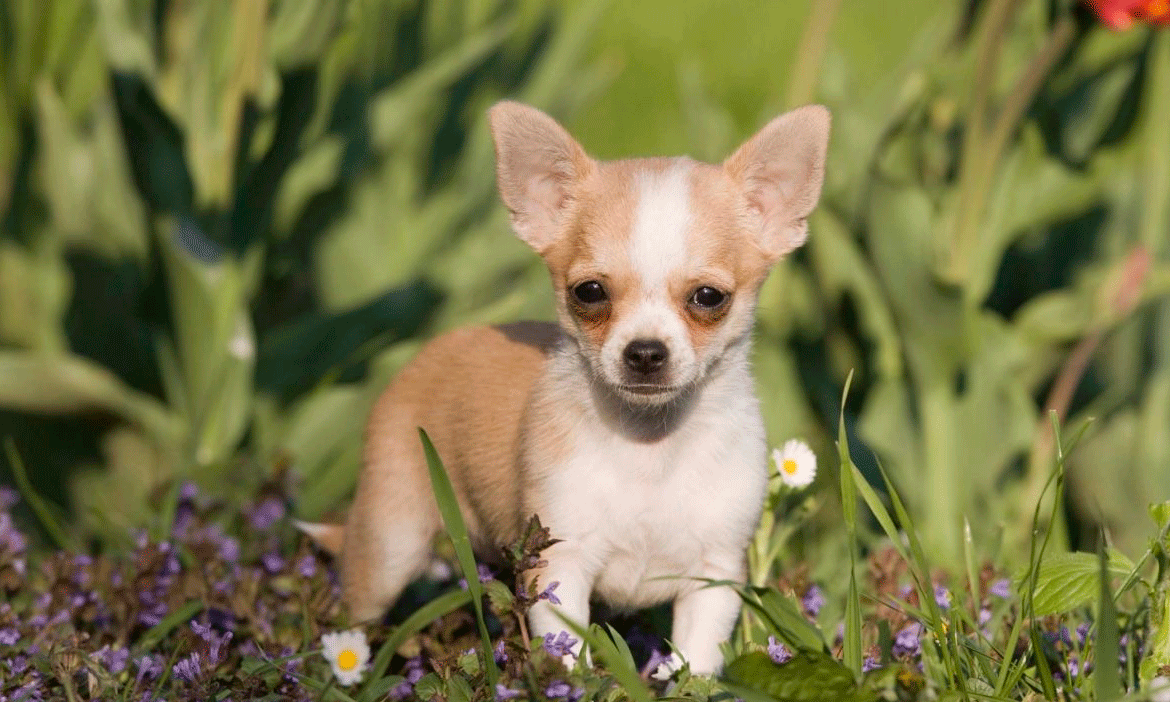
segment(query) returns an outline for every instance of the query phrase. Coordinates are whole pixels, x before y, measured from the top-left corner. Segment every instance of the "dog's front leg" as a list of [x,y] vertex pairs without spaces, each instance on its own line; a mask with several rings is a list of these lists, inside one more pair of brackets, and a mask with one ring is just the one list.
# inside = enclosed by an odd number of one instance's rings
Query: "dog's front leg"
[[[695,588],[686,591],[675,600],[673,611],[672,641],[682,658],[689,664],[692,673],[703,675],[713,675],[721,669],[723,662],[720,644],[728,640],[732,632],[742,604],[740,596],[731,588],[726,586],[707,586],[697,583]],[[724,566],[708,565],[700,576],[713,580],[726,580],[743,583],[745,574],[742,563]]]
[[538,601],[528,612],[532,638],[543,637],[548,634],[558,635],[565,630],[576,640],[571,653],[562,657],[567,668],[572,668],[582,646],[580,638],[565,622],[562,617],[583,629],[589,626],[589,602],[596,573],[588,567],[589,563],[566,542],[560,542],[545,550],[541,556],[549,563],[534,574],[539,592],[545,591],[556,582],[550,597]]

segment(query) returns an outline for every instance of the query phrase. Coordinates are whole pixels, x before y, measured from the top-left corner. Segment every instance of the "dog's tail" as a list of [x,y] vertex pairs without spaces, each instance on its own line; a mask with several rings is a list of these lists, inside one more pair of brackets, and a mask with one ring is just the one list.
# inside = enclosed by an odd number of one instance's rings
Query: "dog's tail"
[[332,555],[337,556],[341,553],[344,542],[344,526],[337,524],[304,522],[299,520],[293,520],[296,528],[307,535],[316,545]]

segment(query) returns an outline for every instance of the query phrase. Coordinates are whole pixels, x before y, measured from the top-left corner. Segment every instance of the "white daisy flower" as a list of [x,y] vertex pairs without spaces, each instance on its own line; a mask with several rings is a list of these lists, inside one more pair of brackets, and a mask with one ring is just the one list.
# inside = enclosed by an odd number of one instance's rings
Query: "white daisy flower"
[[806,442],[797,439],[793,439],[786,442],[781,449],[773,449],[772,458],[783,482],[790,487],[799,489],[811,484],[816,474],[816,456]]
[[336,678],[342,685],[351,685],[359,682],[369,662],[370,650],[365,634],[358,629],[321,635],[323,654],[330,663]]

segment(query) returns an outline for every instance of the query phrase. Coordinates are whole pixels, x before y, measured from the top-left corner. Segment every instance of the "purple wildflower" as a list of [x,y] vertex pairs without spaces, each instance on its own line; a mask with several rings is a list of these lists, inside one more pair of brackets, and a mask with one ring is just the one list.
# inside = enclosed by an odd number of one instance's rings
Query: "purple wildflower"
[[412,685],[418,682],[424,675],[423,663],[421,657],[415,657],[407,661],[405,675],[406,681]]
[[176,679],[186,682],[195,682],[199,677],[201,670],[201,658],[198,652],[193,652],[187,657],[174,664],[172,668],[172,672]]
[[919,638],[922,632],[922,625],[917,622],[912,622],[900,630],[896,635],[893,643],[892,650],[893,655],[900,657],[905,656],[919,656],[921,649]]
[[282,570],[285,565],[284,559],[278,554],[274,552],[270,552],[264,554],[261,558],[261,563],[264,569],[270,574],[274,574]]
[[199,496],[199,491],[198,487],[194,482],[187,480],[182,483],[179,493],[179,500],[185,502],[195,504]]
[[793,657],[793,653],[789,648],[779,641],[773,636],[768,636],[767,652],[772,661],[777,664],[782,664],[787,662]]
[[10,699],[14,702],[41,702],[43,699],[40,689],[43,683],[39,680],[35,680],[26,683],[16,690]]
[[19,632],[16,628],[8,627],[0,630],[0,645],[12,646],[19,640],[20,636]]
[[1011,590],[1010,581],[1005,578],[1000,578],[993,582],[989,588],[990,595],[991,594],[1002,599],[1010,598]]
[[92,574],[90,568],[93,563],[92,557],[87,554],[78,554],[73,557],[73,579],[75,584],[82,589],[89,588],[92,584]]
[[229,563],[235,563],[240,558],[240,545],[238,540],[233,537],[225,536],[218,542],[219,546],[218,554],[221,559]]
[[813,618],[817,617],[825,603],[825,599],[822,589],[817,585],[814,584],[809,586],[802,599],[802,607],[806,615]]
[[934,597],[937,605],[944,610],[951,608],[951,599],[949,591],[945,586],[937,585],[934,589]]
[[[480,583],[486,583],[494,578],[494,573],[486,565],[477,563],[477,578]],[[462,589],[467,589],[468,585],[466,578],[460,578],[459,585]]]
[[424,675],[422,660],[420,657],[414,657],[407,661],[404,673],[405,679],[390,690],[389,695],[391,699],[398,700],[408,697],[413,691],[414,686]]
[[866,656],[863,661],[862,672],[869,672],[881,668],[882,666],[880,659],[872,656]]
[[0,551],[5,551],[11,554],[20,554],[24,552],[27,546],[27,541],[24,535],[16,529],[13,521],[10,515],[6,512],[0,512]]
[[215,666],[222,662],[223,658],[221,650],[224,644],[230,641],[233,635],[230,631],[221,634],[217,634],[210,624],[205,625],[195,620],[191,620],[190,625],[192,629],[204,642],[208,644],[208,661],[210,665]]
[[572,687],[567,682],[559,681],[554,681],[553,683],[549,684],[545,690],[545,694],[549,699],[558,698],[568,698],[572,691]]
[[509,700],[520,696],[524,693],[520,690],[516,690],[508,687],[501,683],[496,683],[496,700]]
[[8,511],[19,502],[19,493],[15,490],[7,486],[0,486],[0,510],[4,511]]
[[1082,622],[1076,627],[1077,641],[1080,646],[1084,646],[1088,638],[1090,627],[1089,622]]
[[297,571],[303,578],[310,578],[316,573],[317,567],[316,558],[311,554],[306,554],[298,560],[296,567]]
[[551,633],[545,634],[543,644],[544,649],[552,656],[561,657],[568,655],[573,655],[572,647],[578,643],[578,640],[572,637],[566,631],[562,631],[555,636]]
[[164,668],[162,656],[147,654],[135,661],[137,670],[135,686],[139,685],[145,679],[157,679],[162,673]]
[[508,662],[508,657],[505,648],[505,643],[504,639],[500,639],[495,646],[493,650],[494,655],[494,659],[498,666]]
[[126,669],[128,663],[130,658],[130,652],[127,648],[123,647],[112,649],[109,645],[105,645],[96,652],[95,656],[98,662],[108,671],[114,675],[119,674]]
[[552,581],[544,590],[537,595],[537,600],[546,600],[555,605],[560,605],[561,602],[554,592],[560,584],[559,581]]
[[259,531],[265,531],[269,529],[277,522],[285,516],[286,512],[284,502],[273,496],[268,496],[255,505],[248,515],[249,521],[253,528]]
[[669,655],[661,652],[656,648],[651,649],[650,657],[647,663],[641,671],[643,675],[651,674],[655,673],[662,664],[668,663],[671,659]]

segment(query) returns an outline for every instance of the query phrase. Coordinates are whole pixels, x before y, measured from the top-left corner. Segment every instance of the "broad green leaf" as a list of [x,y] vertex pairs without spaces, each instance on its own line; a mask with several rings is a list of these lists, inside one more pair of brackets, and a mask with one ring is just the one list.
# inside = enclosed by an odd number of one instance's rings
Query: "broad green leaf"
[[100,365],[79,357],[68,355],[46,355],[0,350],[0,406],[26,412],[61,414],[99,409],[112,412],[145,429],[156,439],[165,443],[177,440],[181,433],[181,427],[172,413],[153,398],[129,388],[116,376]]
[[[1100,586],[1097,558],[1093,553],[1073,552],[1055,555],[1044,559],[1040,564],[1033,596],[1034,611],[1037,616],[1045,616],[1067,612],[1091,602],[1099,596]],[[1133,568],[1132,562],[1118,551],[1108,549],[1108,574],[1112,577],[1125,577]]]
[[737,584],[728,584],[739,593],[746,606],[758,613],[768,629],[786,644],[798,650],[825,651],[827,647],[822,632],[806,619],[801,609],[791,598],[784,595],[774,588],[753,588]]
[[373,100],[370,109],[371,142],[380,150],[387,150],[418,129],[420,118],[432,108],[442,96],[442,92],[504,41],[514,27],[513,19],[504,19],[467,38],[443,55],[426,62],[420,69],[396,83]]
[[243,263],[232,259],[191,221],[166,218],[161,222],[159,239],[163,262],[170,281],[170,302],[175,325],[175,338],[183,379],[184,396],[190,404],[185,410],[192,424],[192,459],[204,466],[219,462],[238,446],[250,420],[256,348],[246,294],[247,282]]
[[827,654],[805,651],[795,653],[793,658],[783,664],[776,664],[764,653],[756,651],[742,655],[727,666],[724,673],[725,680],[737,687],[766,694],[770,698],[779,702],[821,702],[825,700],[855,700],[876,699],[875,695],[863,693],[859,688],[855,677],[847,668]]
[[328,136],[316,143],[294,162],[279,183],[274,208],[273,228],[279,236],[287,236],[308,202],[314,197],[336,184],[346,143],[336,136]]

